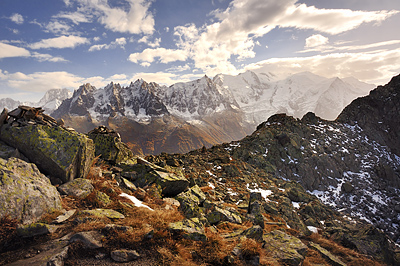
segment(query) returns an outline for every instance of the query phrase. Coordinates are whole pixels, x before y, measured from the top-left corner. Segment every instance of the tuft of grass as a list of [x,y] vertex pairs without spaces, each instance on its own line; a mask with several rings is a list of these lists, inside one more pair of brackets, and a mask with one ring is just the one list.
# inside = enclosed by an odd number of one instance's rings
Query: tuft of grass
[[320,235],[315,233],[308,237],[312,241],[318,244],[333,254],[339,257],[345,263],[350,266],[366,265],[377,266],[383,265],[376,261],[374,261],[359,253],[351,249],[343,247],[332,240],[324,238]]

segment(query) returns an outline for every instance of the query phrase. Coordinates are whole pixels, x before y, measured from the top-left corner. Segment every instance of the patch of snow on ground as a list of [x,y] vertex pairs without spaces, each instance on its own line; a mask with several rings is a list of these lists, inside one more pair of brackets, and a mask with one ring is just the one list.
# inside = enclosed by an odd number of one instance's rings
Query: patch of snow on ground
[[127,198],[132,201],[133,204],[137,207],[143,207],[148,209],[152,211],[154,210],[152,209],[146,205],[141,201],[135,197],[127,194],[125,193],[120,194],[119,196]]
[[307,226],[308,230],[314,233],[318,233],[318,228],[313,226]]
[[300,203],[298,202],[292,202],[294,208],[299,209],[300,207]]
[[249,191],[252,192],[256,192],[261,193],[261,196],[267,201],[268,201],[270,200],[266,198],[274,193],[270,190],[266,190],[259,188],[250,189],[249,186],[249,184],[246,185],[246,186]]

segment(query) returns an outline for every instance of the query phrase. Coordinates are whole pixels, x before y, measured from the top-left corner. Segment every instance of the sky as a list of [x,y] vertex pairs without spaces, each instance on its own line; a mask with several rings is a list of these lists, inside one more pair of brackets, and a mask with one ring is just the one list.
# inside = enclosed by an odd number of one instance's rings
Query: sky
[[47,90],[55,88],[77,89],[82,84],[89,83],[101,89],[112,81],[125,86],[139,78],[152,82],[169,85],[196,79],[206,75],[211,78],[220,73],[234,75],[250,70],[257,73],[270,72],[280,77],[300,72],[307,71],[326,77],[354,77],[362,81],[382,86],[400,72],[400,1],[394,0],[179,0],[0,0],[0,98],[8,97],[23,101],[38,101]]

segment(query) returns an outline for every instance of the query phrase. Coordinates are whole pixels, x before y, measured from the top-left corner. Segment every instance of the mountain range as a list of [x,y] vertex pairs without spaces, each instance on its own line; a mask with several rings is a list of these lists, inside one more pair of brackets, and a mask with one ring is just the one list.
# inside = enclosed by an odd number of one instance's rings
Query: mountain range
[[[206,76],[198,80],[166,86],[140,79],[125,87],[112,82],[103,88],[98,89],[87,83],[76,89],[71,98],[67,90],[59,91],[59,98],[55,97],[57,90],[52,90],[37,104],[29,104],[44,106],[48,113],[57,119],[62,118],[66,124],[80,132],[85,133],[100,125],[105,125],[120,132],[122,138],[136,154],[159,154],[160,152],[181,153],[205,146],[210,147],[214,144],[238,140],[253,132],[257,125],[278,112],[300,118],[309,111],[325,119],[334,120],[345,106],[358,97],[367,95],[374,85],[364,83],[352,78],[325,78],[308,72],[298,73],[280,81],[271,73],[258,74],[248,71],[236,76],[220,74],[212,79]],[[11,109],[16,105],[10,100],[2,100],[1,105]]]

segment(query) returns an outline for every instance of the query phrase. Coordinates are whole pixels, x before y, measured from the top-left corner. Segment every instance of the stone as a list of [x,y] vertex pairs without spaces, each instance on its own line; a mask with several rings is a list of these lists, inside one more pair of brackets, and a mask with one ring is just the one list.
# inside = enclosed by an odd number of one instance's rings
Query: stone
[[102,248],[103,246],[101,239],[102,241],[102,235],[97,231],[88,231],[84,232],[80,232],[73,235],[69,240],[70,244],[74,242],[79,241],[87,248],[91,249],[95,249]]
[[346,264],[344,263],[338,258],[322,247],[316,243],[310,242],[309,244],[311,248],[312,248],[318,251],[322,256],[322,257],[330,263],[330,265],[337,266],[346,266]]
[[17,234],[22,237],[27,238],[35,236],[44,235],[50,234],[55,232],[57,228],[56,226],[42,223],[35,223],[27,225],[22,225],[17,228]]
[[157,171],[154,172],[158,175],[157,182],[161,187],[162,189],[162,194],[167,197],[173,197],[177,195],[188,188],[189,182],[182,174],[179,175],[171,173],[168,173]]
[[57,126],[39,125],[41,124],[16,127],[6,124],[1,128],[0,135],[0,139],[9,145],[17,149],[23,154],[32,162],[36,164],[41,171],[45,174],[51,175],[60,179],[64,182],[70,181],[76,178],[83,178],[87,176],[90,167],[94,158],[94,146],[92,140],[81,134],[68,131],[61,127]]
[[344,182],[342,186],[342,191],[345,193],[351,193],[354,189],[353,185],[350,182],[346,181],[348,182]]
[[291,265],[296,266],[300,265],[304,260],[307,253],[307,246],[301,242],[298,238],[291,236],[279,230],[275,230],[263,236],[264,243],[263,247],[275,258],[286,265]]
[[200,199],[190,190],[181,193],[174,198],[179,201],[180,205],[180,209],[185,215],[188,218],[197,217],[200,212],[199,206],[200,204]]
[[112,259],[117,262],[129,262],[135,260],[136,260],[141,256],[136,252],[138,251],[132,250],[121,249],[119,250],[115,250],[110,253]]
[[169,230],[173,233],[177,233],[182,234],[183,237],[189,239],[197,241],[206,241],[207,239],[206,235],[205,234],[203,225],[198,218],[189,218],[191,219],[186,219],[178,222],[172,223],[169,224]]
[[60,215],[51,223],[56,224],[60,224],[66,221],[75,214],[76,210],[77,209],[71,209],[73,210],[66,211],[61,215]]
[[135,192],[137,189],[137,187],[131,182],[127,179],[122,177],[121,178],[121,183],[122,187],[126,188],[132,191],[133,192]]
[[94,209],[92,210],[84,210],[79,212],[78,215],[85,215],[94,216],[100,218],[106,218],[104,217],[111,219],[124,219],[125,217],[124,215],[114,210],[110,209]]
[[253,239],[258,241],[262,241],[263,237],[263,230],[260,225],[255,225],[243,231],[242,235],[246,236],[245,237]]
[[222,221],[227,221],[232,223],[241,224],[242,222],[242,220],[240,216],[239,215],[225,209],[220,208],[218,207],[214,207],[214,210],[205,216],[210,224],[216,224]]
[[122,142],[120,135],[113,130],[109,129],[105,126],[101,126],[96,128],[88,133],[88,137],[93,140],[95,147],[95,154],[104,160],[108,161],[113,164],[125,163],[130,161],[134,157],[132,152],[126,144]]
[[91,184],[90,180],[81,178],[78,178],[73,180],[58,187],[58,189],[61,194],[73,196],[83,199],[87,197],[94,189],[93,185]]
[[103,192],[99,191],[95,191],[95,198],[98,205],[99,203],[100,207],[105,207],[109,205],[112,201],[108,195]]
[[155,183],[161,187],[163,196],[166,197],[173,197],[186,190],[189,185],[189,181],[184,177],[182,173],[178,172],[174,173],[168,172],[167,170],[138,157],[137,160],[138,164],[124,165],[120,165],[124,170],[121,175],[126,178],[130,180],[135,186],[143,188],[151,185]]
[[56,188],[52,186],[48,178],[42,174],[36,166],[16,158],[12,158],[5,160],[0,158],[0,218],[8,215],[12,218],[16,218],[23,224],[28,224],[36,222],[45,214],[53,211],[62,209],[60,196]]

